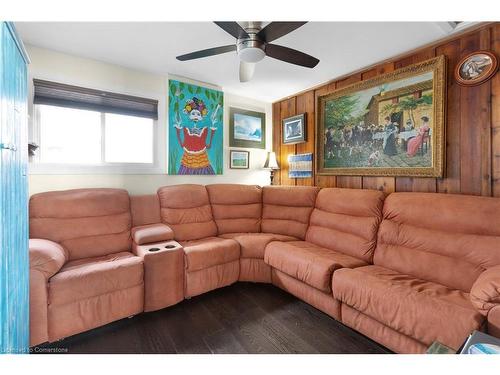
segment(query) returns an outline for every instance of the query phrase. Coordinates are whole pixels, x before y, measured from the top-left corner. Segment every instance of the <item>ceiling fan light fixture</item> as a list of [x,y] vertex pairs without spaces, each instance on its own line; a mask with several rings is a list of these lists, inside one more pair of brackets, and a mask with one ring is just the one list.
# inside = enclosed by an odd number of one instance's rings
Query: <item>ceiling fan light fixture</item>
[[234,21],[227,22],[215,22],[215,24],[236,39],[236,44],[222,46],[196,51],[175,57],[180,61],[184,61],[198,59],[210,56],[214,56],[236,51],[240,60],[239,78],[241,83],[250,81],[255,70],[255,65],[267,56],[273,59],[300,66],[309,68],[313,68],[319,63],[319,59],[297,50],[288,47],[272,44],[271,42],[292,32],[303,25],[308,22],[271,22],[263,27],[262,22],[253,21],[251,22],[246,22],[242,25]]
[[243,40],[238,42],[237,49],[238,55],[241,61],[249,63],[256,63],[262,60],[266,56],[264,48],[264,43],[260,41],[256,40]]

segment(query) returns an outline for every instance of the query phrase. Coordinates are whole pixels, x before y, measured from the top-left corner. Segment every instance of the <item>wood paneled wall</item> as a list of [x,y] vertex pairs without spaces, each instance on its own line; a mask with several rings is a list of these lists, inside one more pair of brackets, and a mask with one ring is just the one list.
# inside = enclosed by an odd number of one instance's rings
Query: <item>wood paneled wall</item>
[[[280,101],[273,104],[273,148],[276,153],[281,168],[275,176],[275,183],[285,185],[316,185],[322,187],[339,187],[377,189],[387,192],[402,191],[457,193],[500,197],[500,72],[484,84],[473,87],[461,87],[454,80],[454,70],[458,61],[467,54],[481,49],[492,50],[500,59],[500,23],[494,23],[426,48],[411,52],[404,56],[357,73],[314,89]],[[439,55],[445,55],[448,64],[446,136],[446,169],[444,178],[373,177],[363,176],[314,176],[309,179],[288,179],[287,155],[292,154],[315,152],[315,111],[317,97],[331,92],[339,88],[434,57]],[[300,113],[307,113],[307,142],[295,145],[281,145],[281,120]]]

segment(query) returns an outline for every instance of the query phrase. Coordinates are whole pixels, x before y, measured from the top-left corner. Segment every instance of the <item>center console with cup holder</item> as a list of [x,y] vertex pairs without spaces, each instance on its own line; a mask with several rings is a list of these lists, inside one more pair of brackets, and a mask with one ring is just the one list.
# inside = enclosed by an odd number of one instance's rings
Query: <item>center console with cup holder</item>
[[154,224],[133,228],[133,252],[143,259],[144,265],[145,294],[144,299],[144,311],[152,311],[160,309],[176,304],[184,299],[184,256],[183,247],[177,242],[173,240],[173,234],[168,227],[162,224]]

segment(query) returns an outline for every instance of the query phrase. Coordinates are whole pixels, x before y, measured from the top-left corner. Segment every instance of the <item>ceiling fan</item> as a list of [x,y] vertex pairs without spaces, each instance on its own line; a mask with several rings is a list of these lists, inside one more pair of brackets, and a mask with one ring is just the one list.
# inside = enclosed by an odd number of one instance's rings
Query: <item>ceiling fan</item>
[[238,22],[213,22],[225,31],[237,39],[235,44],[228,45],[206,49],[178,56],[176,58],[181,61],[191,60],[226,53],[236,51],[240,59],[239,78],[241,82],[246,82],[252,79],[255,68],[255,64],[260,61],[266,56],[297,65],[310,68],[314,68],[320,61],[314,57],[294,49],[270,43],[273,41],[295,30],[308,22],[271,22],[262,29],[261,22],[247,22],[243,28]]

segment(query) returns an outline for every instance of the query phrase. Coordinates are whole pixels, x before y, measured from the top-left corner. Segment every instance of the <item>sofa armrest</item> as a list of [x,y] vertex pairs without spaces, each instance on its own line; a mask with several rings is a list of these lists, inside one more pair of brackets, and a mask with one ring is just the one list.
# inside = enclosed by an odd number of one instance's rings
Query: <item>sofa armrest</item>
[[137,245],[141,245],[151,243],[173,240],[174,236],[174,232],[170,227],[166,225],[161,223],[151,224],[147,225],[139,226],[132,228],[131,232],[133,240]]
[[487,321],[488,319],[487,326],[487,333],[495,337],[500,338],[500,305],[497,305],[491,309],[488,314]]
[[480,275],[473,285],[470,292],[470,298],[473,305],[478,309],[480,313],[486,316],[493,307],[500,305],[500,265],[497,265],[486,270]]
[[39,271],[48,279],[57,273],[63,266],[67,259],[67,254],[62,246],[52,241],[44,239],[29,239],[29,249],[30,269]]

